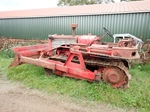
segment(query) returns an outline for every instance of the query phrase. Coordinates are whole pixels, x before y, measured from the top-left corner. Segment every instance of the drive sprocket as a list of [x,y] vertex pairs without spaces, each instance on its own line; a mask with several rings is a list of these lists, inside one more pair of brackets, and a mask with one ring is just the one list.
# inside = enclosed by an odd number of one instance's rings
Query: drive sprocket
[[110,84],[113,88],[117,88],[124,87],[124,85],[126,82],[126,75],[123,71],[118,68],[114,67],[106,67],[103,72],[102,78],[105,82]]

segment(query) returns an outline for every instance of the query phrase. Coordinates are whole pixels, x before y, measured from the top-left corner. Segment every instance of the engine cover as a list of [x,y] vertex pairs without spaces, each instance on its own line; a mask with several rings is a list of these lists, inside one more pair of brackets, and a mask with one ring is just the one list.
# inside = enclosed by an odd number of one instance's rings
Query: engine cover
[[91,45],[94,44],[99,43],[100,39],[98,36],[86,35],[82,35],[84,36],[80,36],[77,38],[77,42],[81,44]]

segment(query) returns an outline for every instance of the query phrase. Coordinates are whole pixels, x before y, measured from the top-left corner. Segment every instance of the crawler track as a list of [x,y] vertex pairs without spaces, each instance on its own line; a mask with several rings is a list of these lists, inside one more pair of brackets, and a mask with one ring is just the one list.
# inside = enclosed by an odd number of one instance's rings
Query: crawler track
[[[91,58],[86,59],[88,58],[84,58],[85,65],[93,67],[94,66],[96,66],[104,68],[104,70],[102,71],[105,71],[105,69],[110,68],[118,69],[123,75],[123,76],[125,79],[122,84],[116,87],[115,85],[115,88],[127,88],[125,87],[129,86],[129,82],[128,82],[131,78],[131,77],[128,71],[128,66],[126,65],[125,64],[122,60],[118,59],[112,59],[108,57],[101,58],[89,57]],[[50,57],[50,59],[64,62],[66,61],[67,57],[62,55],[54,55]],[[79,63],[78,59],[74,59],[71,61],[78,63]],[[104,73],[102,72],[102,80],[103,78]]]

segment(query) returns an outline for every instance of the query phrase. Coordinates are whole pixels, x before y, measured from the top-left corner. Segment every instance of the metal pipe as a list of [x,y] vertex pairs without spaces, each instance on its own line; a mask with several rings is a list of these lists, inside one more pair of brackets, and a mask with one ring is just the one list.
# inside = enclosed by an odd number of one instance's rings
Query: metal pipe
[[78,24],[73,23],[72,25],[71,23],[72,32],[72,36],[75,37],[76,33],[76,31],[75,31],[78,26]]

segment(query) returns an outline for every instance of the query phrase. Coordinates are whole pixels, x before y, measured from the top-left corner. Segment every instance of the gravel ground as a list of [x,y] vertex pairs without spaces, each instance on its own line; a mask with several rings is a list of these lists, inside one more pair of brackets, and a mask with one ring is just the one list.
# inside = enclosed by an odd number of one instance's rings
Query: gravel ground
[[28,88],[23,85],[19,83],[8,81],[10,80],[3,79],[1,75],[0,76],[0,112],[124,112],[128,110],[113,107],[109,105],[103,104],[94,104],[94,102],[83,101],[79,102],[73,101],[68,97],[61,96],[56,94],[47,94],[41,91],[36,90]]

